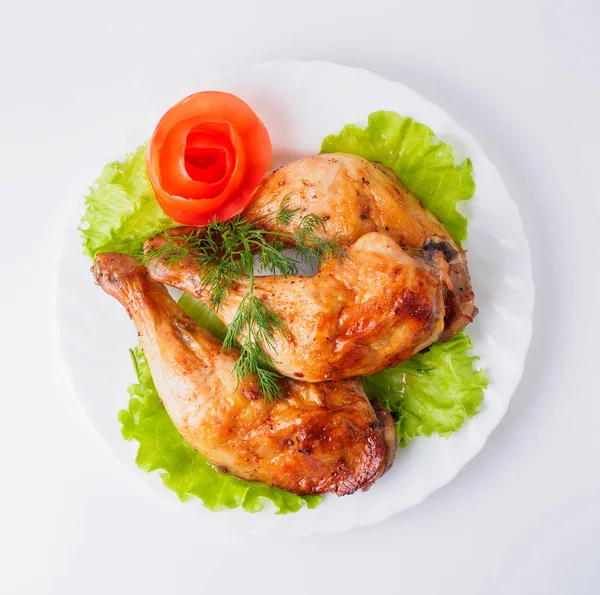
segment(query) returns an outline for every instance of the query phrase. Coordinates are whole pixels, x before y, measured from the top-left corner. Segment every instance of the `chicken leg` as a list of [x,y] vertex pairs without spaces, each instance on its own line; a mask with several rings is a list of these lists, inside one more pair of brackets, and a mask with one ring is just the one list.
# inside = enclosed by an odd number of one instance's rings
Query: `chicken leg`
[[[437,340],[443,331],[444,311],[443,299],[447,266],[442,253],[433,251],[423,254],[420,260],[402,250],[388,235],[373,232],[363,236],[346,250],[348,257],[341,262],[333,260],[323,263],[315,276],[275,276],[255,277],[254,292],[285,324],[285,336],[276,335],[272,345],[263,344],[280,374],[310,382],[337,380],[370,374],[404,361]],[[157,257],[148,263],[148,273],[156,280],[189,293],[208,304],[211,296],[202,283],[202,275],[191,255],[175,263],[166,264]],[[226,324],[231,323],[243,297],[247,294],[249,283],[247,279],[236,285],[216,312]],[[145,250],[152,251],[167,241],[163,236],[157,236],[146,243]]]
[[394,459],[396,448],[394,423],[388,411],[379,406],[374,410],[365,395],[360,380],[312,384],[282,379],[281,386],[285,398],[270,404],[258,394],[255,377],[237,382],[233,369],[238,356],[235,351],[223,351],[221,343],[187,316],[176,304],[163,286],[153,281],[135,260],[125,255],[106,253],[97,256],[93,271],[97,283],[124,306],[137,327],[157,390],[173,422],[185,440],[206,456],[209,461],[223,471],[245,479],[258,481],[300,494],[331,492],[342,495],[368,489],[385,471]]

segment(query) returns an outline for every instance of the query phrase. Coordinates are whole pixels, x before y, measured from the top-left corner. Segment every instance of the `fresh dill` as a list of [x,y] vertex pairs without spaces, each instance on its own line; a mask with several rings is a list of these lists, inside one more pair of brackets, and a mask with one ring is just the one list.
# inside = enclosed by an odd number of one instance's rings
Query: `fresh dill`
[[[331,259],[342,260],[347,256],[337,242],[330,242],[319,237],[319,232],[326,230],[322,218],[312,214],[303,215],[292,234],[280,229],[289,225],[300,210],[288,207],[288,201],[284,198],[276,215],[276,230],[264,230],[238,216],[223,222],[213,222],[186,235],[163,234],[164,243],[146,252],[143,256],[144,265],[161,262],[168,266],[187,258],[198,267],[203,288],[209,296],[208,305],[216,312],[237,283],[248,278],[248,288],[227,331],[223,344],[226,349],[236,347],[241,352],[234,369],[239,380],[256,375],[259,390],[267,401],[273,401],[282,396],[279,385],[280,376],[274,369],[273,360],[267,351],[275,348],[277,334],[285,336],[285,324],[254,292],[255,257],[265,272],[286,276],[298,274],[302,263]],[[298,259],[283,252],[290,245],[295,247]]]

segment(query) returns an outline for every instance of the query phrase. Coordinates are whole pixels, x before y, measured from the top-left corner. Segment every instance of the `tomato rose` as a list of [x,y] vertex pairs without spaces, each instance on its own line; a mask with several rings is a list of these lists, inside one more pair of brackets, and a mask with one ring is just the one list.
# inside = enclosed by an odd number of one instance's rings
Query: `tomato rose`
[[266,172],[272,156],[271,142],[266,128],[249,106],[236,96],[224,92],[208,91],[194,94],[182,100],[166,112],[159,122],[149,143],[146,162],[147,171],[158,202],[164,211],[177,222],[186,225],[202,225],[215,220],[226,220],[237,214],[247,205],[254,190]]

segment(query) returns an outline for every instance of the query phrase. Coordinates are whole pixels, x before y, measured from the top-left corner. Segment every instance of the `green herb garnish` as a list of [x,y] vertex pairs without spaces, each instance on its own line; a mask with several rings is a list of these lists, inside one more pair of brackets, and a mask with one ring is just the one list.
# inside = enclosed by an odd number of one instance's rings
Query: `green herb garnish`
[[[263,230],[239,216],[224,222],[214,222],[189,234],[177,236],[164,233],[165,243],[145,253],[142,260],[148,266],[151,261],[172,265],[188,257],[198,266],[203,287],[210,295],[209,306],[216,312],[237,283],[247,277],[249,282],[247,294],[243,298],[222,342],[225,349],[235,347],[241,351],[235,366],[238,381],[255,375],[261,392],[269,402],[281,397],[279,383],[280,375],[275,371],[272,358],[264,349],[274,349],[277,335],[285,335],[285,324],[254,292],[255,266],[258,260],[262,269],[271,274],[294,275],[299,273],[301,264],[333,258],[341,261],[347,255],[337,243],[324,240],[316,234],[324,229],[324,221],[313,213],[302,217],[294,233]],[[299,210],[289,208],[285,199],[281,204],[276,217],[277,223],[281,226],[289,224]],[[283,252],[291,244],[295,246],[297,259]]]

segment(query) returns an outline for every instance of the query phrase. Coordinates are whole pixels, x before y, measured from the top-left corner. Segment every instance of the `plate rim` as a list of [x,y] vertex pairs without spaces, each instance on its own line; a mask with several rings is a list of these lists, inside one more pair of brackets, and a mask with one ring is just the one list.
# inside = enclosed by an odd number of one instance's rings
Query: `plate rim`
[[[373,77],[392,85],[400,87],[407,93],[436,111],[450,122],[460,131],[461,139],[466,139],[478,149],[480,155],[492,170],[503,191],[515,208],[518,216],[518,224],[522,239],[522,248],[527,251],[522,256],[526,262],[528,288],[527,321],[526,335],[522,344],[523,356],[519,361],[519,367],[507,398],[497,419],[478,447],[459,465],[450,473],[431,483],[429,489],[423,491],[421,496],[413,499],[410,503],[397,510],[387,511],[359,519],[355,518],[350,526],[338,527],[318,527],[304,534],[316,534],[339,533],[357,527],[375,524],[420,504],[429,496],[453,480],[484,448],[492,434],[504,418],[514,394],[522,379],[533,332],[533,315],[535,303],[535,285],[532,272],[531,248],[523,227],[522,220],[518,205],[509,192],[498,168],[487,156],[475,138],[441,106],[418,93],[404,83],[387,78],[364,68],[338,64],[334,62],[319,60],[272,60],[232,68],[219,73],[214,73],[202,78],[201,82],[233,76],[241,72],[247,73],[255,69],[302,67],[313,67],[357,72],[360,77]],[[85,401],[78,393],[67,355],[66,334],[61,323],[61,304],[64,290],[61,281],[63,269],[71,254],[69,237],[78,236],[77,232],[71,225],[73,221],[78,221],[82,213],[83,196],[73,204],[73,213],[65,219],[67,232],[63,239],[63,244],[56,273],[58,277],[55,311],[59,337],[60,353],[73,392],[82,406],[92,426],[117,460],[131,471],[130,467],[120,457],[95,422]],[[240,512],[246,516],[263,517],[270,513],[266,510],[260,515],[250,515],[239,509],[224,509],[220,514],[208,513],[215,517],[239,517]],[[156,476],[157,482],[162,492],[169,492],[158,480],[158,473],[147,474],[139,469],[139,474]],[[286,517],[299,517],[312,513],[304,508],[304,514],[295,513]],[[258,533],[265,532],[258,528]],[[303,534],[296,531],[292,534]],[[325,501],[320,506],[325,506]]]

